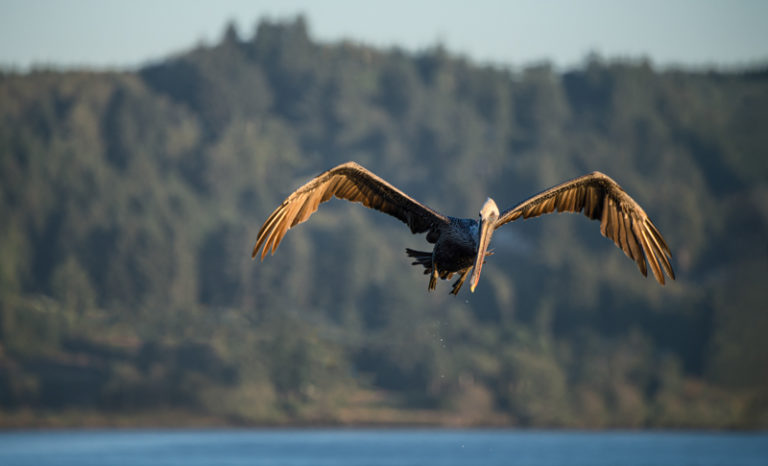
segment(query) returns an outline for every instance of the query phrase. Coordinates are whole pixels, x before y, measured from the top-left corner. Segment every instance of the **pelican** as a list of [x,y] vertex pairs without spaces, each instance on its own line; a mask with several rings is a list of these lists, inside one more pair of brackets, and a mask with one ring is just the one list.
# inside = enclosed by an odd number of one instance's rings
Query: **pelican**
[[600,232],[615,243],[630,258],[635,261],[643,275],[647,276],[646,260],[657,280],[662,286],[665,282],[664,271],[671,279],[676,278],[670,263],[671,253],[664,239],[642,208],[613,179],[599,172],[593,172],[552,187],[501,213],[492,198],[487,199],[480,210],[478,219],[452,217],[444,215],[413,199],[386,181],[355,162],[347,162],[320,174],[293,192],[268,218],[259,230],[252,257],[256,257],[261,247],[261,261],[269,251],[273,254],[289,229],[305,221],[318,209],[319,205],[335,196],[393,216],[407,224],[413,234],[426,233],[426,240],[434,245],[432,252],[418,251],[406,248],[407,255],[415,260],[412,265],[421,265],[430,276],[428,291],[434,290],[438,279],[449,279],[455,274],[460,274],[451,291],[454,296],[458,293],[471,271],[470,290],[475,291],[486,256],[492,254],[488,249],[493,232],[500,227],[516,219],[533,217],[554,212],[583,212],[589,219],[600,220]]

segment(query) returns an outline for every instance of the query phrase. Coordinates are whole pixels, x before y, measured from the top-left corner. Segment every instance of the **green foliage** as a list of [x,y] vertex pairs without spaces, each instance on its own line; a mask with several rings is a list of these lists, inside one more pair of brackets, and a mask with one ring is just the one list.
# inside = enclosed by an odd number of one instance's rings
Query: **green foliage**
[[[3,73],[0,82],[0,405],[5,420],[18,412],[55,413],[70,409],[126,416],[174,411],[229,423],[417,422],[428,413],[430,422],[592,427],[767,427],[768,295],[763,283],[768,273],[768,163],[768,76],[764,71],[724,72],[659,71],[646,62],[607,62],[592,56],[580,67],[561,74],[545,64],[514,71],[476,65],[437,47],[415,54],[378,50],[352,43],[324,44],[313,41],[302,17],[287,23],[262,22],[251,39],[242,39],[230,24],[220,44],[195,49],[128,73],[55,72]],[[646,278],[582,216],[552,216],[508,225],[494,236],[494,252],[476,293],[450,297],[447,282],[428,295],[423,271],[410,266],[403,249],[430,247],[393,219],[338,201],[323,206],[310,222],[290,231],[276,256],[252,263],[250,253],[260,224],[286,195],[314,174],[346,160],[356,160],[434,208],[456,216],[472,216],[488,194],[505,207],[555,183],[597,169],[615,177],[645,208],[671,245],[678,280],[663,288]]]

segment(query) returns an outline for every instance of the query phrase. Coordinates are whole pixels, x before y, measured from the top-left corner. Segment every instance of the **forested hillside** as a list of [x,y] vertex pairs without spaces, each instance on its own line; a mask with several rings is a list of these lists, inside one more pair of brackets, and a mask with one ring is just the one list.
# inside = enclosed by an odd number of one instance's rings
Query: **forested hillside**
[[[230,26],[218,45],[202,46],[130,72],[0,71],[0,425],[407,424],[622,427],[768,427],[768,67],[735,71],[661,70],[644,61],[612,61],[589,56],[578,69],[560,72],[545,64],[514,70],[479,65],[438,46],[418,53],[376,49],[352,43],[317,43],[301,20],[260,24],[252,37],[243,38]],[[325,204],[311,220],[290,232],[276,254],[260,263],[249,258],[260,224],[290,192],[315,174],[347,160],[357,161],[431,207],[454,216],[474,217],[488,195],[503,209],[551,185],[597,169],[614,177],[644,208],[670,244],[677,279],[662,286],[647,277],[584,216],[563,214],[513,223],[496,232],[477,292],[450,296],[450,281],[427,293],[428,278],[405,256],[405,248],[426,249],[427,243],[395,219],[340,200]]]

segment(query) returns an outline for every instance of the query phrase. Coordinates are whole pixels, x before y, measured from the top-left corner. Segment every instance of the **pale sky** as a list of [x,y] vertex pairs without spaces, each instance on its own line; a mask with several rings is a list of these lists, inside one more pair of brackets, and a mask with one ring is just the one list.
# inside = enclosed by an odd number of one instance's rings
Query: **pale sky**
[[234,20],[242,38],[250,38],[260,18],[283,19],[304,13],[313,39],[325,42],[349,39],[380,47],[396,46],[416,52],[441,43],[451,52],[463,54],[477,62],[519,66],[546,60],[561,68],[578,65],[591,50],[607,58],[650,58],[655,65],[714,66],[729,67],[768,63],[768,0],[610,0],[555,1],[551,0],[389,0],[385,1],[343,0],[218,0],[0,0],[0,66],[27,69],[34,65],[70,67],[134,67],[201,44],[218,42],[228,21]]

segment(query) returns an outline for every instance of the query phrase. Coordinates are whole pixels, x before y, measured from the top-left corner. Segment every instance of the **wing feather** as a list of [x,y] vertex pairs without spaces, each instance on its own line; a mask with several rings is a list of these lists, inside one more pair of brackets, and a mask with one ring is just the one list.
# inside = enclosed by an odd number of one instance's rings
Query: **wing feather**
[[261,260],[270,252],[274,253],[289,229],[307,220],[318,208],[320,204],[329,200],[334,196],[338,198],[360,203],[367,207],[392,215],[407,224],[414,234],[434,230],[449,223],[448,218],[411,198],[395,187],[358,164],[353,162],[348,162],[322,173],[292,193],[267,219],[259,231],[252,255],[255,258],[262,247]]
[[[638,244],[638,246],[641,250],[645,249],[640,225],[636,222],[633,222],[632,228],[633,232]],[[643,254],[638,254],[634,256],[640,270],[643,275],[647,277],[647,267],[645,259]]]
[[496,224],[496,228],[521,217],[525,219],[554,212],[581,212],[590,219],[600,220],[600,232],[615,243],[627,256],[635,261],[642,274],[647,276],[646,261],[658,283],[665,284],[664,273],[671,278],[676,278],[670,262],[671,252],[665,240],[639,204],[633,199],[611,178],[599,172],[594,172],[553,187],[528,199],[514,207],[503,212]]
[[636,262],[641,272],[645,275],[647,274],[645,266],[645,262],[642,258],[644,257],[642,250],[637,240],[635,232],[634,224],[631,220],[631,217],[627,216],[625,222],[625,226],[627,230],[627,236],[630,252],[626,254]]

